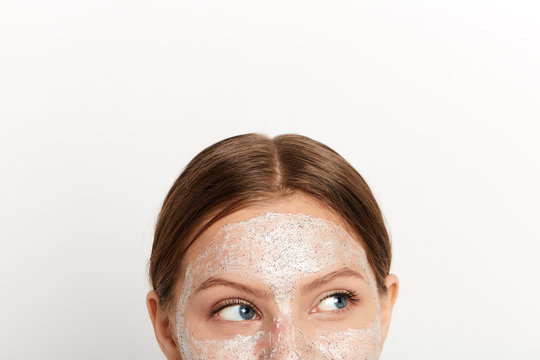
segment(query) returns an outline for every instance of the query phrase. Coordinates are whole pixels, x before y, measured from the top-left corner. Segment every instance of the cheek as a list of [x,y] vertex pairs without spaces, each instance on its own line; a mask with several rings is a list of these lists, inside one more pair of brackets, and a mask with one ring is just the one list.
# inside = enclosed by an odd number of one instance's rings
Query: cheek
[[303,353],[306,358],[321,359],[348,360],[375,360],[379,359],[380,351],[380,320],[378,319],[371,323],[369,327],[358,329],[349,329],[345,331],[329,332],[321,332],[317,338],[313,339],[306,339],[304,347]]
[[294,331],[296,340],[272,336],[271,332],[261,331],[249,336],[238,335],[232,339],[210,340],[197,340],[193,338],[189,338],[190,351],[184,353],[186,360],[201,359],[223,359],[246,360],[279,358],[296,359],[323,359],[346,360],[379,360],[380,348],[380,322],[373,322],[370,327],[359,329],[349,329],[345,331],[330,331],[322,332],[317,336],[313,337],[303,334],[301,330]]
[[191,341],[197,357],[189,357],[185,360],[198,359],[217,359],[246,360],[251,360],[260,358],[264,358],[264,349],[261,351],[264,336],[264,332],[261,331],[249,336],[244,336],[238,335],[235,337],[230,339],[214,340],[197,340],[193,339]]
[[297,360],[302,359],[364,360],[378,360],[380,355],[380,320],[376,319],[367,328],[350,329],[343,331],[324,331],[315,336],[311,336],[304,333],[299,329],[294,329],[293,339],[284,333],[279,336],[268,331],[260,331],[250,336],[237,336],[231,339],[217,340],[193,340],[193,345],[200,359],[226,359],[243,360],[266,359],[279,359],[284,358]]

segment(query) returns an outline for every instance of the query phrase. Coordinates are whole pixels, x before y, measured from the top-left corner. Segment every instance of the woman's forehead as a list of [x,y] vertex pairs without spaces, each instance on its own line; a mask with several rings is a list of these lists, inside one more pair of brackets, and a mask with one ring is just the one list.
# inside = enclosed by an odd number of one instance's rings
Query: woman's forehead
[[[253,220],[269,213],[274,213],[294,215],[299,214],[308,215],[314,218],[323,219],[343,228],[349,229],[349,234],[358,242],[360,242],[356,233],[350,230],[347,223],[333,210],[313,197],[300,193],[293,193],[293,194],[273,200],[261,202],[245,208],[240,209],[219,219],[198,236],[187,251],[182,262],[186,264],[194,260],[197,256],[205,251],[211,241],[215,240],[217,233],[236,227],[237,229],[243,225],[250,228],[254,231],[256,226],[259,230],[266,225],[270,225],[271,219],[267,221]],[[307,219],[296,218],[294,221],[301,223]]]
[[240,274],[250,271],[254,277],[263,278],[272,276],[275,280],[281,276],[283,281],[291,281],[301,275],[314,274],[328,267],[358,265],[369,274],[365,252],[359,242],[351,237],[347,231],[337,224],[327,219],[314,217],[308,214],[274,213],[265,213],[254,217],[234,223],[228,223],[211,232],[196,252],[196,257],[188,263],[192,270],[201,277],[210,276],[217,273],[235,273]]
[[[317,250],[318,246],[326,245],[327,251],[331,248],[340,249],[345,245],[353,249],[363,249],[358,240],[353,238],[349,232],[331,218],[317,217],[306,213],[257,212],[252,217],[242,218],[236,221],[225,221],[217,222],[203,233],[194,243],[190,249],[191,251],[189,263],[209,252],[215,253],[217,248],[222,252],[235,252],[240,254],[242,249],[246,252],[251,252],[259,249],[265,251],[282,250],[295,246],[305,250]],[[237,248],[235,245],[240,243],[246,248]]]

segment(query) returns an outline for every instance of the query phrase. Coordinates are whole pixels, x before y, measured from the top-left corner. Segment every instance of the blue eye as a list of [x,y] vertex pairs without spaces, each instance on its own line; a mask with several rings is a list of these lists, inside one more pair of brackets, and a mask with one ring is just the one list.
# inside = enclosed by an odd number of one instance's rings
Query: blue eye
[[318,309],[321,311],[333,311],[338,310],[344,308],[347,304],[347,298],[348,296],[344,294],[334,294],[332,295],[327,297],[322,300],[319,304]]
[[233,321],[237,321],[252,320],[255,316],[255,311],[251,306],[243,304],[234,305],[228,306],[220,310],[217,314],[222,318],[226,320]]

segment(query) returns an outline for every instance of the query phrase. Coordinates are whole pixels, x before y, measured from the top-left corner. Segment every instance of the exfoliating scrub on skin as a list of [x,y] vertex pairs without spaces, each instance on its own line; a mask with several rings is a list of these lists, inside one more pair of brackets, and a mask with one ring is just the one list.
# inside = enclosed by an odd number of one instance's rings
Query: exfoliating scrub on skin
[[376,283],[362,245],[341,226],[329,220],[304,214],[276,213],[266,213],[243,221],[224,225],[213,233],[208,243],[186,267],[185,276],[176,309],[177,339],[183,359],[326,359],[375,360],[379,358],[381,347],[381,313]]

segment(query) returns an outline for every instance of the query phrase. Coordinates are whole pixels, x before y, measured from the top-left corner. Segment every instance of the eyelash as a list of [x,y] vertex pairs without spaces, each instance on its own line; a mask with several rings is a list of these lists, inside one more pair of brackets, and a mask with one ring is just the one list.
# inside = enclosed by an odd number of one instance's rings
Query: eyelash
[[[344,308],[336,310],[331,311],[332,314],[341,314],[342,312],[351,310],[351,307],[356,305],[360,300],[357,293],[353,291],[345,290],[338,290],[340,291],[335,291],[322,295],[317,301],[317,305],[323,300],[329,297],[342,295],[346,297],[348,301],[351,301],[350,305]],[[240,299],[227,299],[217,303],[210,312],[209,318],[214,318],[222,310],[230,306],[237,305],[246,305],[252,307],[258,317],[261,317],[260,313],[256,306],[252,302]]]

